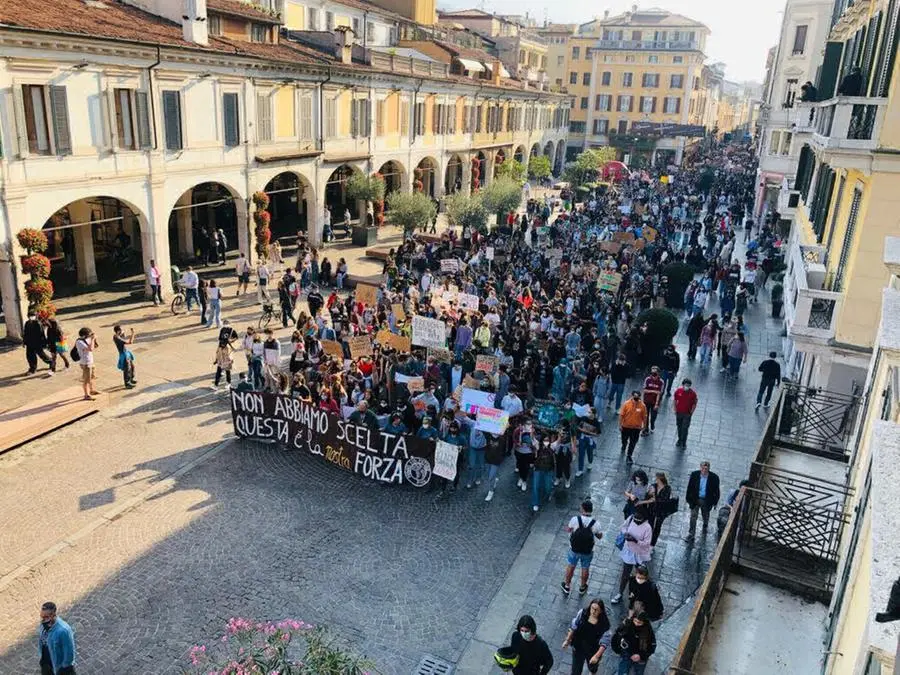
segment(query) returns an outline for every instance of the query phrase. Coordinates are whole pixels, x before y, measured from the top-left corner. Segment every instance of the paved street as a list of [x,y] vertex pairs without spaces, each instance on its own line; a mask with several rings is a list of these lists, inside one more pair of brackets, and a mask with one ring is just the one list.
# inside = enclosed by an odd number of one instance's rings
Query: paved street
[[[461,673],[488,673],[490,661],[470,659],[491,649],[490,634],[507,636],[518,613],[531,612],[558,659],[557,673],[569,672],[559,648],[567,624],[581,603],[576,594],[565,600],[558,588],[568,537],[561,527],[587,493],[593,497],[607,535],[596,551],[590,594],[610,598],[621,567],[611,541],[620,519],[627,474],[614,422],[607,424],[593,471],[567,491],[561,489],[535,519],[523,494],[515,490],[511,460],[504,464],[502,484],[493,503],[483,503],[483,490],[449,496],[380,487],[302,455],[272,446],[233,441],[226,397],[208,389],[214,335],[153,307],[130,308],[115,314],[96,311],[95,328],[102,337],[114,322],[136,323],[144,338],[137,347],[140,389],[116,394],[109,409],[0,458],[0,651],[0,673],[35,673],[33,634],[40,602],[53,598],[78,632],[81,673],[177,672],[191,644],[213,640],[228,617],[295,618],[329,625],[356,649],[376,659],[381,673],[408,675],[426,653],[458,665]],[[639,442],[635,467],[667,470],[676,493],[683,495],[688,473],[705,457],[722,478],[723,494],[745,476],[764,416],[753,412],[757,364],[768,349],[778,349],[780,327],[763,317],[763,307],[752,307],[749,314],[751,356],[738,383],[725,383],[716,368],[708,372],[687,363],[678,377],[690,374],[701,397],[686,451],[674,449],[674,414],[661,412],[656,434]],[[688,515],[683,511],[668,520],[650,568],[663,593],[667,616],[659,626],[660,648],[646,672],[661,673],[679,639],[693,593],[701,581],[715,545],[714,531],[691,548],[681,541]],[[254,305],[226,303],[226,315],[243,322],[256,315]],[[31,379],[4,390],[59,385],[57,380]],[[20,352],[0,356],[0,367],[9,370]],[[105,363],[100,373],[109,383],[118,373]],[[534,570],[526,579],[513,577],[524,568]]]

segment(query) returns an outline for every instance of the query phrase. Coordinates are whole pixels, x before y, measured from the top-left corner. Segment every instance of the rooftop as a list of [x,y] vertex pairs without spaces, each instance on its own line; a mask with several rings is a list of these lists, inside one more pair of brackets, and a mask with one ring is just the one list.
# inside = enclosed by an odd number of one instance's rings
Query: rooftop
[[600,20],[600,24],[605,26],[664,27],[690,27],[707,28],[703,23],[687,17],[658,8],[639,9],[635,12],[627,12]]
[[207,0],[207,9],[216,12],[251,19],[268,23],[277,24],[281,23],[279,16],[274,12],[270,13],[259,7],[239,0]]

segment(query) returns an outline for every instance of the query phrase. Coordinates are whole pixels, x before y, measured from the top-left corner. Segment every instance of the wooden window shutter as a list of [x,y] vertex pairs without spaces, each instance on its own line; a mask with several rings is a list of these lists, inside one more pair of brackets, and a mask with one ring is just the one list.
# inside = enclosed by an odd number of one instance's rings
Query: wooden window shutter
[[12,86],[15,123],[15,127],[17,143],[17,157],[22,158],[27,157],[29,146],[29,142],[23,91],[22,86]]
[[68,112],[67,105],[67,95],[65,86],[49,86],[50,104],[50,108],[56,152],[57,155],[67,155],[72,154],[72,146],[70,133]]
[[153,148],[153,139],[151,131],[150,115],[148,93],[144,91],[135,91],[135,109],[137,124],[137,138],[139,148],[143,150]]
[[166,150],[178,150],[182,149],[182,141],[180,111],[180,94],[176,91],[163,91],[163,106],[166,146]]
[[236,93],[225,93],[223,96],[224,136],[224,142],[227,147],[237,147],[240,143],[239,123],[238,96]]
[[104,104],[101,109],[105,132],[104,134],[105,150],[112,150],[118,147],[119,143],[119,127],[116,103],[116,97],[117,93],[115,89],[112,88],[104,90]]

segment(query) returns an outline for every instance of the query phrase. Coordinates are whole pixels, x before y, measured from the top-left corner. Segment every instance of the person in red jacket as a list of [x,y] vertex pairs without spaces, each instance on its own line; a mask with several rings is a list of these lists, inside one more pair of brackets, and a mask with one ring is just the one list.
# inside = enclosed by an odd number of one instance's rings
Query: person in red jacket
[[685,448],[686,444],[687,436],[692,416],[697,406],[698,398],[696,391],[692,389],[692,382],[689,378],[685,378],[682,383],[682,386],[675,391],[673,398],[674,411],[676,415],[677,436],[676,447]]

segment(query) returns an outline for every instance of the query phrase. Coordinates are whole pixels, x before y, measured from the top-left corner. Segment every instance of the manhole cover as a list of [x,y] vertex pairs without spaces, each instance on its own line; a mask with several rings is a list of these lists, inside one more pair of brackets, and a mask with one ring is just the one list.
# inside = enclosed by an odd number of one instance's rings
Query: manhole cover
[[453,666],[449,663],[437,657],[426,655],[421,661],[413,673],[413,675],[448,675],[452,672]]

